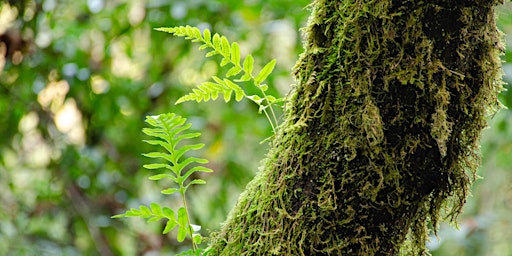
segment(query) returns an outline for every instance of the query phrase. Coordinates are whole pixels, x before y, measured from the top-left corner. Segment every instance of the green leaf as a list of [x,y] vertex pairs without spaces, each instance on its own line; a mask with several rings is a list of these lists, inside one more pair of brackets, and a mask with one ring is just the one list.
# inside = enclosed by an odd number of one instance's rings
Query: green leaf
[[264,99],[257,95],[252,95],[250,96],[246,96],[246,97],[254,102],[259,105],[261,105],[264,100]]
[[147,178],[150,180],[159,180],[169,178],[173,178],[175,177],[169,174],[156,174],[158,175],[153,175]]
[[203,148],[205,144],[201,144],[203,143],[199,144],[186,145],[179,149],[174,152],[175,158],[179,161],[183,155],[184,154],[189,151],[193,150],[197,150]]
[[133,208],[132,208],[123,215],[126,217],[138,217],[142,215],[141,211],[137,209]]
[[[221,42],[222,52],[223,56],[228,57],[230,56],[231,48],[230,49],[230,44],[228,40],[225,36],[222,36],[221,38]],[[229,63],[229,58],[228,61]]]
[[235,100],[239,102],[240,101],[244,98],[245,94],[245,93],[242,88],[228,79],[224,79],[225,84],[231,89],[235,92]]
[[174,188],[167,188],[169,189],[165,189],[160,192],[163,194],[170,195],[175,193],[180,192],[180,189]]
[[151,211],[152,211],[154,215],[160,216],[164,216],[163,215],[162,209],[160,205],[156,203],[151,203],[150,205]]
[[146,221],[149,223],[158,221],[162,219],[161,217],[155,216],[150,218]]
[[172,219],[168,219],[168,220],[164,229],[162,233],[162,234],[166,234],[173,230],[177,225],[177,223],[174,218]]
[[193,239],[194,243],[199,245],[200,243],[201,245],[202,240],[202,236],[199,234],[193,234]]
[[220,64],[221,68],[222,67],[230,63],[230,59],[228,57],[224,57],[226,58],[223,58]]
[[145,156],[149,158],[160,158],[168,161],[172,163],[175,161],[175,160],[172,155],[166,153],[158,152],[150,152],[142,155]]
[[208,29],[204,29],[203,32],[203,37],[205,42],[210,43],[211,43],[211,33]]
[[260,72],[255,78],[255,83],[259,85],[260,84],[270,75],[274,68],[276,63],[276,60],[274,59],[265,65]]
[[179,242],[183,242],[189,232],[188,229],[189,229],[188,224],[188,217],[187,212],[185,208],[181,207],[178,211],[178,224],[179,224],[177,240]]
[[143,165],[144,168],[149,169],[157,169],[166,168],[169,166],[166,164],[155,163],[153,164],[147,164]]
[[195,166],[186,172],[186,174],[182,176],[185,180],[186,179],[192,174],[196,172],[205,172],[209,173],[210,172],[214,172],[211,169],[203,166]]
[[143,215],[143,218],[146,218],[152,215],[150,209],[146,206],[140,206],[140,212],[142,217]]
[[238,43],[234,42],[233,42],[231,46],[231,61],[237,68],[240,64],[240,49]]
[[187,158],[174,167],[175,168],[174,170],[177,174],[182,172],[184,168],[191,164],[196,163],[200,164],[204,164],[208,163],[208,160],[200,158],[194,157],[189,157]]
[[194,35],[194,39],[195,37],[196,41],[199,41],[203,39],[201,33],[201,32],[197,27],[193,27],[192,30],[192,31]]
[[252,73],[253,68],[254,64],[254,60],[252,56],[253,55],[248,55],[244,60],[243,67],[243,71],[244,69],[245,73],[251,75]]
[[220,53],[216,50],[213,50],[209,52],[204,56],[207,58],[218,54]]
[[217,51],[221,51],[221,41],[220,37],[216,32],[213,37],[213,45],[215,50]]
[[175,214],[173,210],[171,208],[167,207],[164,207],[162,208],[163,216],[169,219],[175,220]]
[[187,187],[191,185],[199,185],[206,184],[206,181],[205,181],[201,179],[196,179],[192,180],[188,185],[187,183]]
[[234,76],[238,74],[242,71],[242,68],[238,66],[236,66],[232,67],[226,74],[226,77],[230,77]]

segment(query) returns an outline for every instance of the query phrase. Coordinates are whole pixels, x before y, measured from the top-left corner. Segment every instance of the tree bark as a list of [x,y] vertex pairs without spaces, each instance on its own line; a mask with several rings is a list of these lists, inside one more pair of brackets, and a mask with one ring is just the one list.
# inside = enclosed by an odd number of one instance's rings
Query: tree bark
[[447,216],[454,220],[464,204],[479,161],[478,141],[481,130],[486,126],[486,117],[500,107],[497,97],[502,87],[499,54],[503,51],[495,21],[494,9],[502,0],[429,0],[316,0],[311,5],[312,13],[305,29],[305,50],[295,68],[296,85],[289,96],[284,123],[280,126],[262,169],[246,189],[219,232],[212,235],[207,255],[422,255],[428,253],[424,245],[428,235],[427,223],[436,226],[441,217]]

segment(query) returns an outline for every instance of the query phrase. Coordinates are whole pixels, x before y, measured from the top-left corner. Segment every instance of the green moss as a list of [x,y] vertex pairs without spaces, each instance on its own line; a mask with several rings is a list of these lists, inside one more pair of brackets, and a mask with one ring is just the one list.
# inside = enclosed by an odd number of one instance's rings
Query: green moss
[[502,88],[499,55],[501,51],[500,36],[494,22],[494,7],[501,1],[454,1],[448,0],[426,1],[400,1],[382,0],[360,1],[316,1],[311,5],[312,13],[305,31],[305,51],[296,65],[294,73],[298,83],[290,95],[285,117],[261,171],[248,186],[219,232],[214,234],[210,242],[209,255],[426,255],[427,223],[437,224],[444,216],[455,220],[463,206],[478,163],[478,139],[481,131],[486,125],[486,116],[498,109],[497,95]]

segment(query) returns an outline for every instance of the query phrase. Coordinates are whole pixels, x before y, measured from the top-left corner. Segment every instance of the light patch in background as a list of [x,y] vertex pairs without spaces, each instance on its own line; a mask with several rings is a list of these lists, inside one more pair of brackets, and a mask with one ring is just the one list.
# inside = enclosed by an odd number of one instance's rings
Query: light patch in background
[[95,75],[91,77],[91,85],[92,91],[96,94],[103,94],[109,91],[110,86],[109,82],[104,79],[100,76],[99,75]]
[[146,14],[146,9],[144,3],[139,1],[132,5],[128,14],[128,19],[131,25],[132,26],[136,26],[140,24],[144,19]]
[[173,18],[177,20],[180,20],[186,17],[188,12],[188,8],[185,2],[177,2],[173,4],[172,5],[170,11]]
[[125,116],[129,116],[133,114],[134,113],[134,109],[129,100],[129,99],[123,96],[122,96],[118,98],[116,102],[117,104],[120,108],[120,112]]
[[70,142],[73,144],[81,146],[85,144],[85,130],[82,123],[82,117],[81,113],[77,107],[76,103],[74,99],[67,99],[61,109],[55,113],[54,121],[58,130],[66,135]]
[[3,4],[0,8],[0,34],[3,34],[8,30],[6,29],[10,28],[18,15],[18,12],[16,8],[11,6],[7,4]]
[[18,125],[18,129],[22,135],[21,144],[20,143],[22,152],[23,160],[27,165],[36,168],[43,168],[47,166],[50,162],[51,158],[51,150],[38,130],[37,127],[39,123],[39,118],[36,112],[29,112],[23,116]]
[[143,63],[138,64],[134,61],[126,54],[128,45],[122,40],[130,40],[126,37],[123,37],[116,41],[111,44],[111,53],[112,59],[110,71],[116,76],[120,77],[129,78],[135,80],[141,80],[144,76],[141,66]]
[[97,13],[101,11],[104,7],[104,1],[102,0],[88,0],[87,3],[89,10],[93,13]]
[[64,79],[60,81],[49,82],[43,90],[39,92],[37,100],[42,107],[46,110],[50,110],[55,113],[57,111],[61,108],[64,102],[66,95],[69,91],[69,84]]
[[[278,66],[285,70],[291,70],[296,61],[296,55],[295,50],[298,38],[298,34],[292,22],[288,20],[276,20],[266,24],[266,31],[270,34],[269,38],[272,55],[276,58]],[[293,81],[289,75],[286,78],[282,77],[276,81],[275,85],[281,95],[285,95],[288,92]]]

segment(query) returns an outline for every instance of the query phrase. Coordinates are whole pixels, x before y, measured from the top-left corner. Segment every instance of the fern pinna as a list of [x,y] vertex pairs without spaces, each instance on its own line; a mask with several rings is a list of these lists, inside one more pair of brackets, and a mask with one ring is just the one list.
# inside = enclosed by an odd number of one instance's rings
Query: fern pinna
[[167,207],[162,207],[156,203],[151,203],[150,207],[142,206],[138,209],[134,208],[130,209],[126,213],[113,216],[113,218],[130,217],[138,217],[148,219],[148,222],[158,221],[165,218],[167,222],[162,234],[166,234],[178,226],[178,234],[177,238],[178,242],[183,242],[188,235],[192,240],[192,250],[194,254],[200,250],[196,247],[201,241],[201,236],[198,234],[194,234],[194,226],[190,222],[190,213],[187,206],[186,192],[191,185],[207,183],[201,179],[195,179],[189,180],[190,176],[197,172],[212,172],[212,170],[204,166],[208,161],[205,159],[194,157],[186,157],[185,154],[190,151],[201,149],[205,144],[190,144],[178,145],[184,140],[198,137],[202,134],[198,133],[185,132],[191,127],[191,124],[187,124],[185,118],[176,115],[171,113],[154,116],[147,116],[146,121],[152,128],[144,128],[143,131],[146,135],[153,137],[153,139],[145,140],[146,143],[160,147],[161,151],[151,152],[143,155],[149,158],[158,159],[158,162],[144,165],[144,168],[152,170],[160,170],[161,172],[149,177],[150,180],[155,180],[168,179],[178,186],[165,189],[160,192],[171,195],[178,192],[184,205],[178,209],[176,217],[175,211]]
[[[219,65],[222,67],[229,64],[232,66],[226,73],[224,78],[220,78],[216,76],[212,77],[213,81],[204,82],[192,90],[192,92],[178,99],[176,103],[177,104],[187,101],[194,101],[198,102],[205,101],[214,100],[218,98],[219,94],[222,94],[226,102],[230,101],[233,94],[235,95],[235,101],[241,101],[244,97],[256,103],[259,107],[259,112],[264,112],[272,127],[274,134],[278,121],[275,112],[271,106],[283,102],[285,98],[278,98],[267,94],[268,85],[262,84],[272,72],[276,63],[275,59],[269,62],[255,75],[253,74],[254,64],[254,59],[252,55],[247,55],[242,64],[241,60],[239,43],[233,42],[231,44],[227,38],[216,33],[212,36],[211,32],[205,28],[202,33],[198,28],[189,26],[178,26],[180,27],[157,28],[156,30],[170,33],[202,44],[199,48],[200,50],[209,49],[205,56],[208,57],[218,55],[223,56]],[[259,89],[262,95],[247,95],[244,89],[236,83],[252,81],[254,86]]]

